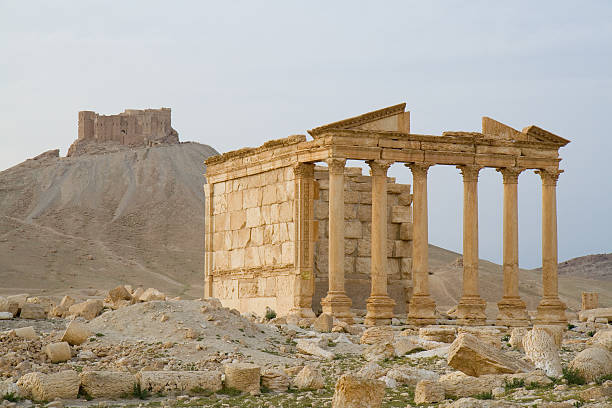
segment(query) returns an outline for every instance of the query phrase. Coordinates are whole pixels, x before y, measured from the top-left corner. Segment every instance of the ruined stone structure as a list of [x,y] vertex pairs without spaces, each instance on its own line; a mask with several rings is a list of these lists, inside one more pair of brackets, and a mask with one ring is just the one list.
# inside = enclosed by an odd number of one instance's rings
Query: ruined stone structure
[[115,142],[127,146],[149,146],[161,143],[178,143],[178,134],[171,126],[171,109],[167,108],[138,110],[128,109],[117,115],[100,115],[92,111],[80,111],[78,115],[78,138],[69,150],[68,156],[72,155],[80,144],[91,142],[101,143],[108,142]]
[[[519,173],[529,169],[535,170],[542,180],[543,297],[538,307],[536,321],[541,324],[562,324],[566,323],[565,306],[558,297],[556,205],[556,183],[560,172],[558,150],[569,141],[533,125],[519,131],[487,117],[482,119],[482,132],[445,132],[440,136],[410,134],[410,112],[400,104],[309,130],[312,140],[300,135],[268,142],[258,148],[246,148],[207,159],[205,296],[218,298],[226,305],[245,312],[250,310],[260,312],[270,304],[282,315],[290,314],[305,318],[313,317],[313,299],[316,283],[327,274],[326,296],[321,301],[322,311],[351,322],[353,300],[347,294],[348,282],[369,267],[370,296],[366,300],[366,325],[390,324],[396,303],[389,294],[390,277],[402,282],[407,293],[405,305],[409,322],[420,325],[434,323],[436,319],[435,303],[429,292],[428,265],[427,172],[432,165],[454,165],[462,172],[464,184],[463,293],[456,310],[460,324],[482,325],[485,321],[485,301],[480,297],[478,283],[478,173],[484,167],[496,168],[502,175],[504,186],[503,232],[503,297],[498,304],[498,324],[514,326],[528,325],[529,318],[518,291],[518,231],[517,186]],[[394,163],[402,163],[412,171],[413,195],[408,194],[410,187],[392,184],[387,177],[387,169]],[[367,178],[345,167],[346,160],[365,160],[370,167],[371,177]],[[328,172],[315,167],[316,162],[327,162]],[[327,201],[328,212],[320,211]],[[359,260],[369,249],[370,256]]]

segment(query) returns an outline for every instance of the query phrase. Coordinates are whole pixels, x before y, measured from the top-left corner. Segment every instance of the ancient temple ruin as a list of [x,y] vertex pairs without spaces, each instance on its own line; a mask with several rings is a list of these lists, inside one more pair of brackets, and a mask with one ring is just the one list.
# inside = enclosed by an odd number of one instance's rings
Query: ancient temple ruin
[[[351,306],[365,303],[367,311],[365,322],[369,325],[389,324],[395,313],[406,312],[410,323],[421,325],[436,322],[435,305],[428,288],[428,245],[427,174],[430,167],[436,165],[455,165],[462,174],[464,183],[463,292],[456,310],[460,324],[480,325],[485,323],[485,301],[480,297],[478,283],[478,173],[484,167],[497,168],[504,184],[503,227],[503,297],[498,304],[497,324],[513,326],[528,325],[529,317],[518,290],[518,231],[517,186],[519,173],[531,169],[540,175],[542,182],[542,210],[543,296],[538,307],[536,322],[548,324],[566,323],[565,306],[558,298],[556,202],[556,184],[560,172],[558,150],[569,141],[533,125],[519,131],[487,117],[482,118],[482,132],[444,132],[441,136],[410,134],[410,113],[405,111],[404,103],[309,130],[312,141],[301,135],[270,141],[257,148],[246,148],[207,159],[205,296],[219,298],[225,306],[261,314],[268,305],[280,314],[311,318],[318,305],[317,291],[325,295],[320,301],[321,310],[347,322],[352,320]],[[402,163],[412,172],[413,186],[397,184],[386,176],[392,163]],[[346,168],[346,160],[363,160],[369,165],[371,176],[362,176],[360,169]],[[360,290],[365,284],[369,289],[369,297]],[[328,168],[315,166],[324,162]]]

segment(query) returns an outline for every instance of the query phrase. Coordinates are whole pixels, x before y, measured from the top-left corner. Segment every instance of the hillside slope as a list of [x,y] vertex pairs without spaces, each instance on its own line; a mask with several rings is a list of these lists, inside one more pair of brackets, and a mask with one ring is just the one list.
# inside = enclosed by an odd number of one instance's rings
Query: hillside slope
[[121,149],[111,152],[62,158],[47,154],[36,160],[29,160],[0,173],[0,292],[45,289],[51,293],[69,288],[108,288],[121,283],[154,286],[175,294],[201,295],[203,267],[204,195],[202,186],[205,158],[218,153],[212,148],[195,142],[145,148]]

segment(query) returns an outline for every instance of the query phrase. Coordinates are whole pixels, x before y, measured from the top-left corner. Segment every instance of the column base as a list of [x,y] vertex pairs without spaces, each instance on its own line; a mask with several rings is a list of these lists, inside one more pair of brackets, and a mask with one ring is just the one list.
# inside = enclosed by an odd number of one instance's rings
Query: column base
[[391,324],[391,320],[394,316],[393,309],[395,305],[395,301],[386,295],[373,295],[368,298],[366,306],[367,312],[364,322],[365,326],[376,326],[389,325]]
[[542,325],[567,325],[567,319],[565,311],[567,306],[557,297],[548,297],[550,298],[543,297],[537,308],[537,315],[534,323]]
[[505,297],[497,304],[498,308],[498,313],[496,321],[496,324],[501,326],[520,327],[530,326],[530,320],[526,308],[525,302],[520,299],[520,297]]
[[461,325],[476,326],[481,326],[486,324],[486,316],[485,312],[486,306],[486,302],[478,296],[466,296],[461,298],[457,307],[457,320]]
[[435,301],[428,295],[413,295],[408,305],[409,310],[407,318],[407,323],[419,326],[434,324],[437,322]]
[[322,309],[323,313],[329,314],[334,317],[347,323],[352,324],[353,322],[353,315],[350,311],[352,303],[351,299],[344,292],[336,291],[329,291],[326,297],[321,300]]
[[314,312],[311,308],[293,308],[289,310],[288,316],[294,316],[298,318],[316,319],[316,316]]

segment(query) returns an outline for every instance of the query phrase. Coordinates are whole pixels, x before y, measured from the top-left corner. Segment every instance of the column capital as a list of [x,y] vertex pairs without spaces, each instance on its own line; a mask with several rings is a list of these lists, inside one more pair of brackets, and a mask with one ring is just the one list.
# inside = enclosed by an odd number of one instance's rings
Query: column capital
[[563,170],[557,169],[540,169],[535,171],[536,174],[539,174],[542,180],[542,184],[545,186],[556,186],[557,184],[558,178],[561,173],[563,173]]
[[479,165],[470,164],[468,165],[457,165],[456,168],[460,170],[462,174],[464,182],[478,182],[479,171],[484,167]]
[[370,166],[370,172],[371,176],[386,176],[387,172],[389,168],[394,162],[389,160],[369,160],[365,162]]
[[503,178],[503,184],[518,184],[518,178],[521,172],[525,171],[525,168],[517,167],[506,167],[504,168],[499,168],[495,169],[502,174]]
[[298,178],[313,178],[314,176],[314,163],[299,163],[295,165],[294,164],[293,169],[294,175]]
[[342,158],[329,158],[324,161],[327,163],[329,169],[329,173],[332,174],[336,174],[343,175],[346,162],[346,159]]
[[414,178],[424,178],[428,175],[427,174],[429,168],[434,165],[433,163],[423,162],[415,162],[411,163],[406,163],[404,164],[405,166],[410,168]]

